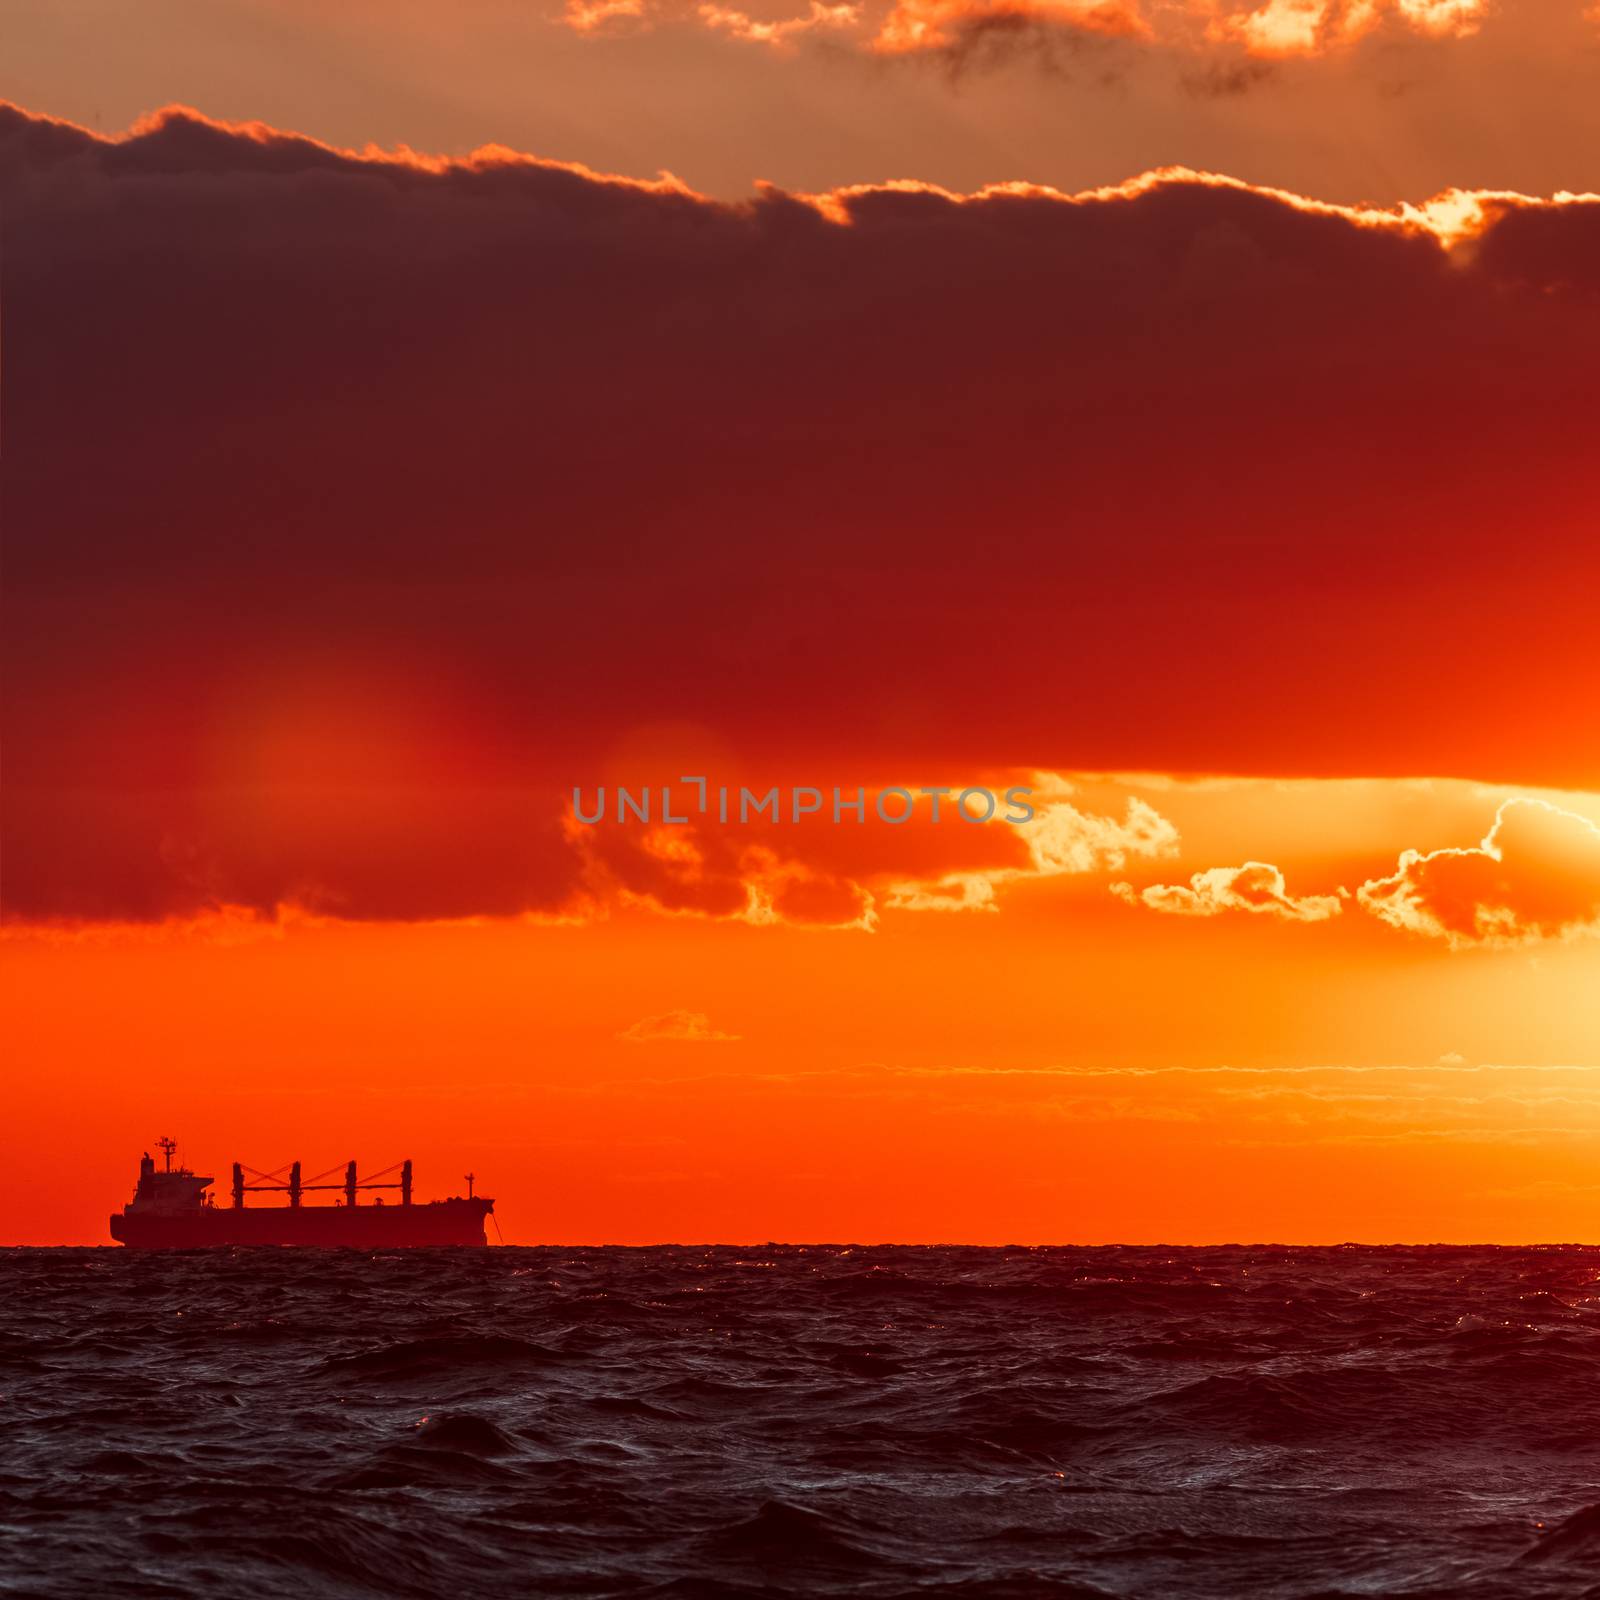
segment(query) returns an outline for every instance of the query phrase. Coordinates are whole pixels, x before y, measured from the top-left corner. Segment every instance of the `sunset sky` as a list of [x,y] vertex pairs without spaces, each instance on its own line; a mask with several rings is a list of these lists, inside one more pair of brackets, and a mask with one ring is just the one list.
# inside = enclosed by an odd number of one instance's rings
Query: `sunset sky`
[[[1219,0],[914,0],[756,7],[649,0],[370,4],[5,2],[0,78],[4,464],[3,1029],[14,1137],[0,1181],[0,1243],[100,1243],[155,1135],[171,1132],[199,1170],[415,1158],[423,1199],[476,1172],[508,1242],[1566,1240],[1600,1235],[1600,165],[1600,11],[1551,0]],[[846,820],[577,824],[572,789],[677,786],[691,773],[737,789],[1030,788],[1031,823]]]

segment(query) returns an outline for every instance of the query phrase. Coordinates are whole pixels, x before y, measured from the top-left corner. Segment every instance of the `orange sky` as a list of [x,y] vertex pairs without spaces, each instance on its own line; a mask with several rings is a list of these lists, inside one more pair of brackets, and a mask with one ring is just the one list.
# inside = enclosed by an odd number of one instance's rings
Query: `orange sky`
[[[414,1159],[424,1199],[477,1172],[509,1242],[1448,1240],[1594,1238],[1600,1211],[1600,662],[1595,643],[1600,230],[1590,36],[1581,8],[1433,4],[998,8],[911,0],[842,14],[629,4],[601,13],[411,6],[366,10],[161,3],[165,33],[88,3],[22,9],[1,84],[0,189],[6,232],[6,586],[0,956],[14,1141],[0,1177],[0,1243],[98,1243],[155,1136],[171,1132],[200,1171]],[[575,824],[572,788],[676,784],[691,772],[736,787],[1028,786],[1033,822]]]
[[[1595,942],[1576,927],[1456,939],[1394,928],[1352,902],[1316,921],[1235,907],[1200,916],[1129,905],[1108,883],[1180,884],[1205,864],[1269,858],[1302,906],[1393,868],[1400,846],[1472,845],[1505,796],[1461,783],[1278,783],[1133,779],[1078,785],[1085,817],[1141,794],[1182,836],[1170,853],[1000,883],[992,911],[894,911],[873,882],[881,917],[873,932],[664,915],[648,901],[595,907],[576,925],[354,926],[303,920],[12,936],[5,951],[18,1139],[0,1197],[12,1242],[97,1242],[140,1149],[169,1124],[201,1170],[224,1173],[234,1157],[267,1171],[298,1156],[317,1170],[353,1155],[372,1169],[411,1153],[425,1194],[452,1192],[469,1166],[496,1197],[508,1242],[807,1238],[887,1240],[1530,1239],[1589,1237],[1600,1222],[1600,1009]],[[1544,904],[1553,867],[1600,911],[1600,869],[1584,833],[1600,821],[1600,795],[1547,795],[1572,822],[1555,861],[1507,859],[1509,897],[1527,909]]]

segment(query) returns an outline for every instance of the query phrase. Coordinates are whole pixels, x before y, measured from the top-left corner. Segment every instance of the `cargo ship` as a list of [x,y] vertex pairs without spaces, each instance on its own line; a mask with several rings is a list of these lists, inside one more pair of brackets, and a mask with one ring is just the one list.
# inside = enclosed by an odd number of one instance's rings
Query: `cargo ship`
[[[148,1151],[142,1156],[137,1187],[131,1201],[109,1219],[112,1238],[133,1249],[164,1249],[254,1246],[305,1246],[377,1248],[486,1245],[485,1220],[493,1211],[494,1201],[472,1193],[473,1174],[467,1174],[468,1196],[414,1204],[412,1163],[409,1159],[363,1180],[358,1178],[356,1161],[345,1163],[343,1182],[324,1183],[339,1167],[303,1182],[298,1160],[272,1173],[260,1173],[237,1161],[232,1165],[232,1205],[220,1207],[208,1191],[214,1179],[173,1163],[177,1144],[166,1136],[155,1142],[165,1158],[160,1171]],[[381,1189],[399,1191],[399,1203],[358,1203],[360,1193]],[[332,1204],[302,1204],[306,1192],[342,1190]],[[284,1203],[246,1206],[246,1193],[281,1194]]]

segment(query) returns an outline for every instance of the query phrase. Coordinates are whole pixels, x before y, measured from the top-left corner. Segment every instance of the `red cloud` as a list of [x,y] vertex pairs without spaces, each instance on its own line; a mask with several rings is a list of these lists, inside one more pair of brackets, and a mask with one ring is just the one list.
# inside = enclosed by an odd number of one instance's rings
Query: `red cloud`
[[[493,150],[463,162],[346,153],[263,127],[229,128],[174,111],[117,140],[0,109],[0,203],[7,219],[4,915],[21,920],[162,920],[222,905],[392,919],[564,913],[590,891],[559,821],[573,783],[592,783],[636,730],[692,722],[740,762],[785,783],[910,782],[1008,767],[1297,773],[1517,772],[1529,782],[1600,783],[1595,747],[1570,737],[1600,698],[1600,662],[1591,645],[1600,353],[1600,202],[1461,196],[1437,213],[1360,212],[1177,172],[1078,197],[1013,186],[963,198],[908,184],[728,204]],[[900,882],[964,897],[951,875],[1030,867],[998,853],[847,860],[828,849],[746,866],[736,858],[610,863],[625,889],[672,908],[850,924]],[[1465,621],[1493,603],[1496,648]]]
[[584,881],[591,908],[633,903],[660,912],[748,922],[873,930],[882,911],[999,910],[999,898],[1007,888],[1027,881],[1125,870],[1130,859],[1168,855],[1177,847],[1177,829],[1142,799],[1130,799],[1121,818],[1088,812],[1068,802],[1071,786],[1055,775],[1035,773],[1031,822],[966,825],[946,813],[943,824],[930,823],[928,800],[909,825],[722,825],[695,817],[683,825],[568,825],[567,836],[584,863]]
[[624,828],[568,828],[569,840],[585,863],[584,877],[596,905],[637,904],[662,913],[742,921],[757,925],[778,924],[871,930],[877,919],[872,891],[851,877],[808,860],[792,846],[787,852],[773,848],[768,835],[673,826],[636,830]]
[[1395,874],[1362,884],[1357,897],[1363,908],[1397,928],[1445,941],[1452,949],[1507,946],[1600,932],[1600,826],[1541,800],[1517,799],[1502,803],[1487,835],[1477,847],[1402,852]]

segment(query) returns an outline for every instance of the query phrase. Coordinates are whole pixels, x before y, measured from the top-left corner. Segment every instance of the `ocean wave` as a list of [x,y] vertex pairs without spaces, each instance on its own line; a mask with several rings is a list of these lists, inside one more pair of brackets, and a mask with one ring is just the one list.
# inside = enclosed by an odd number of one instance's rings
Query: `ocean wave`
[[995,1600],[1238,1600],[1404,1595],[1413,1600],[1553,1600],[1589,1591],[1600,1555],[1600,1252],[1564,1249],[894,1249],[775,1246],[741,1249],[121,1253],[0,1251],[0,1521],[9,1535],[0,1592],[41,1600],[87,1596],[434,1597],[538,1595]]

